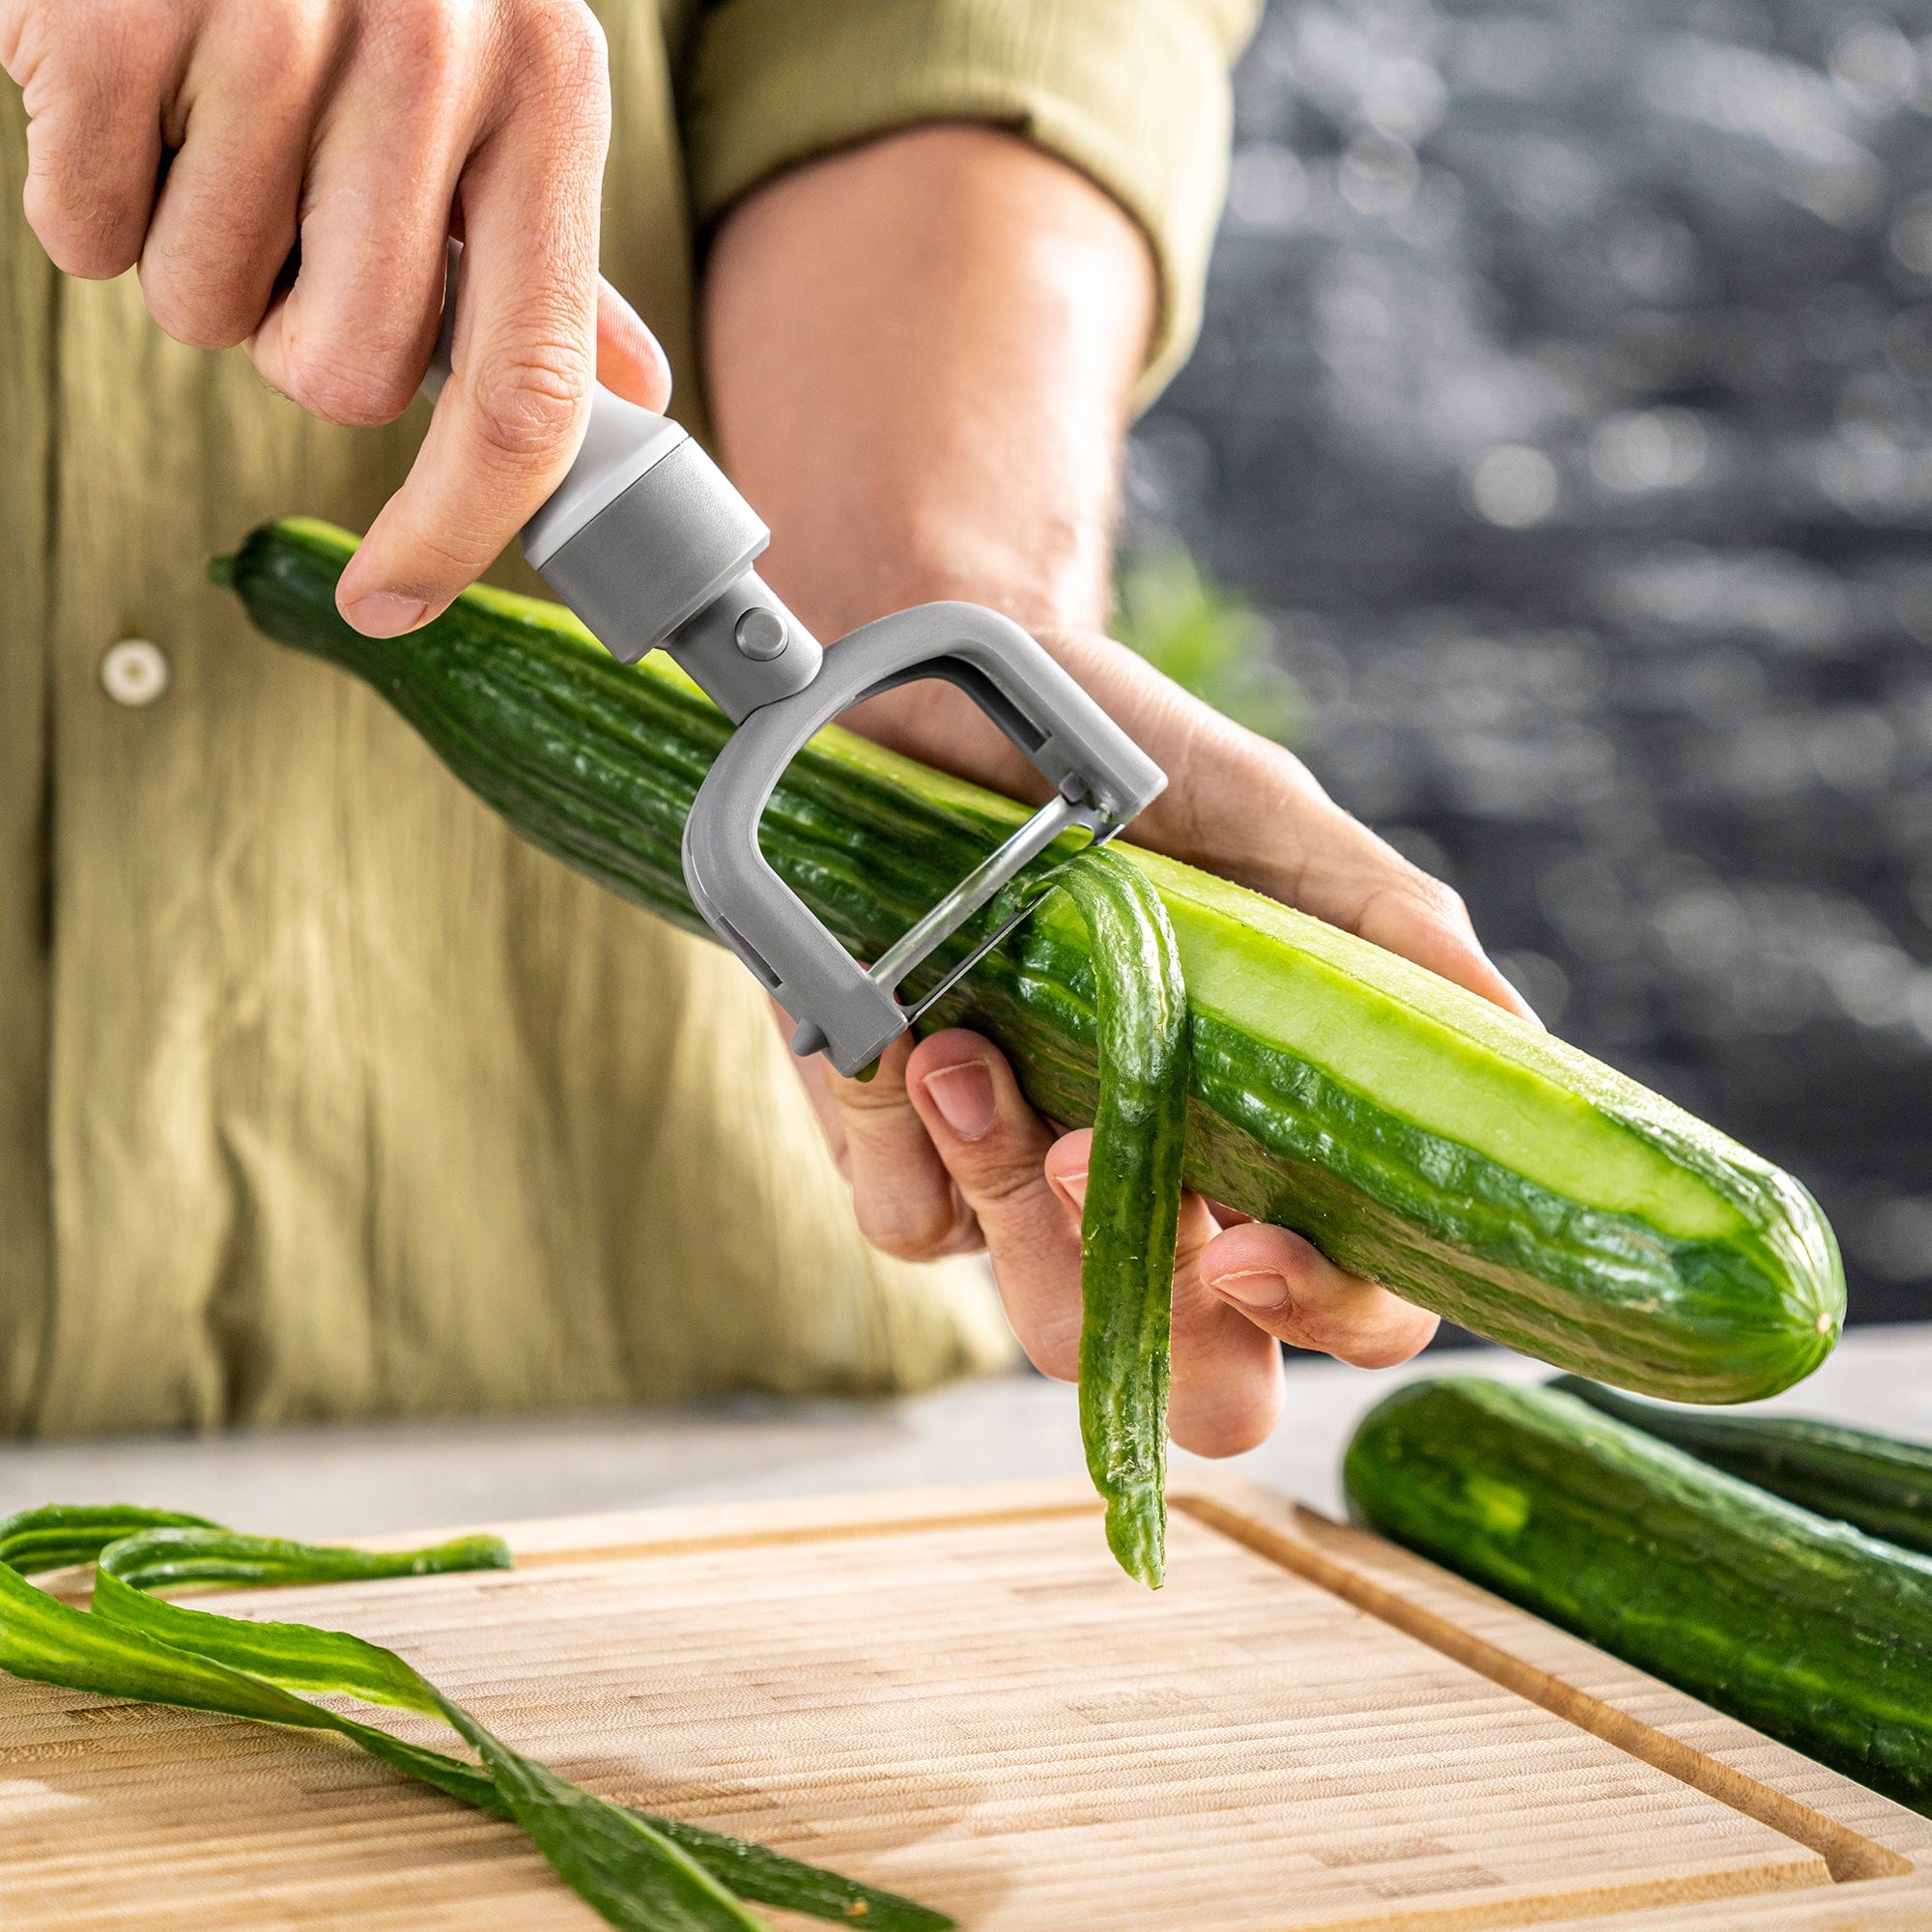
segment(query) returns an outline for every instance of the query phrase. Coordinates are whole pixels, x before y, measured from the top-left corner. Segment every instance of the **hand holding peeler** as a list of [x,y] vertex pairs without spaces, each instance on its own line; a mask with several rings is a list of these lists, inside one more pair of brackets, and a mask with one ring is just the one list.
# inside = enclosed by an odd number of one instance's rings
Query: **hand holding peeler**
[[[1084,827],[1095,844],[1111,838],[1164,788],[1164,774],[1025,630],[995,611],[961,601],[923,604],[862,626],[826,650],[753,569],[771,532],[684,427],[597,387],[582,446],[565,479],[522,531],[528,563],[617,659],[629,663],[664,647],[735,725],[697,793],[682,840],[686,884],[699,912],[795,1021],[794,1052],[821,1052],[846,1076],[863,1070],[1025,915],[1017,913],[913,1007],[899,1000],[898,984],[1066,830]],[[782,772],[815,731],[866,697],[930,676],[965,691],[1055,788],[1055,796],[868,967],[857,961],[775,872],[759,849],[758,823]],[[454,300],[425,389],[434,397],[447,374]]]

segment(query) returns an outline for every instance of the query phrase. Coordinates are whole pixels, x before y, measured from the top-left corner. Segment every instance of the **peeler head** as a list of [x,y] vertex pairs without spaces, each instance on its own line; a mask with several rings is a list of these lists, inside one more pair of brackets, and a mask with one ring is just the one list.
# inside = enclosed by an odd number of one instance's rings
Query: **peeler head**
[[[802,1054],[822,1050],[841,1074],[858,1074],[909,1027],[915,1014],[896,997],[898,980],[953,933],[1065,830],[1083,825],[1096,839],[1110,836],[1161,792],[1165,775],[1035,639],[1009,619],[970,603],[936,603],[899,612],[855,631],[829,650],[810,684],[751,711],[726,741],[699,791],[683,834],[683,865],[688,887],[700,913],[798,1023],[792,1045]],[[775,872],[758,846],[758,823],[781,776],[813,732],[863,698],[915,679],[942,678],[967,693],[1055,787],[1055,798],[868,968],[857,961]]]

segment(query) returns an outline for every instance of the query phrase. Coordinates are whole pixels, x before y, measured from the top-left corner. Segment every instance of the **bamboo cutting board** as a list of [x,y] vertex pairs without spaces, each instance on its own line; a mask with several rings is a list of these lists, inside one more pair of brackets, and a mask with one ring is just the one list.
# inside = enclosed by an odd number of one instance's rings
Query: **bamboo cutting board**
[[[516,1572],[223,1596],[223,1609],[344,1627],[399,1649],[509,1741],[609,1795],[768,1842],[952,1911],[972,1932],[1294,1932],[1313,1927],[1414,1932],[1538,1924],[1600,1932],[1932,1927],[1932,1825],[1383,1543],[1246,1490],[1202,1486],[1176,1495],[1167,1589],[1152,1597],[1112,1569],[1090,1494],[1059,1484],[513,1525]],[[22,1932],[218,1932],[324,1925],[346,1932],[593,1932],[602,1922],[557,1884],[517,1833],[323,1739],[0,1679],[0,1923]]]

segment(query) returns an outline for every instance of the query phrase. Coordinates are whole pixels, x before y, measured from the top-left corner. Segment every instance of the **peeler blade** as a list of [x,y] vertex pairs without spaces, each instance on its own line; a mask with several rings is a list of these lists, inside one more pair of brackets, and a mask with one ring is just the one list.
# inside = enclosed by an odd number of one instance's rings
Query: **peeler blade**
[[1084,826],[1092,833],[1106,819],[1104,811],[1084,799],[1061,794],[1034,814],[979,866],[952,888],[869,967],[867,977],[888,992],[959,929],[966,920],[997,896],[1021,870],[1066,831]]
[[[794,1052],[821,1052],[847,1077],[869,1065],[909,1024],[895,986],[1065,832],[1080,827],[1096,838],[1113,821],[1128,822],[1165,783],[1160,770],[1040,645],[1008,618],[980,607],[946,602],[900,611],[863,627],[823,653],[816,675],[805,688],[749,710],[720,750],[687,818],[683,842],[684,874],[693,904],[795,1019]],[[774,870],[758,847],[757,825],[781,776],[817,729],[867,696],[931,677],[961,689],[1055,789],[1053,802],[895,941],[868,972]],[[739,613],[748,598],[768,597],[749,575],[725,602]]]
[[1022,924],[1055,889],[1053,882],[1057,875],[1079,858],[1110,842],[1123,828],[1118,821],[1105,818],[1089,827],[1093,834],[1089,843],[1036,880],[1020,904],[961,960],[913,1005],[904,1009],[908,1028],[962,981],[966,976]]

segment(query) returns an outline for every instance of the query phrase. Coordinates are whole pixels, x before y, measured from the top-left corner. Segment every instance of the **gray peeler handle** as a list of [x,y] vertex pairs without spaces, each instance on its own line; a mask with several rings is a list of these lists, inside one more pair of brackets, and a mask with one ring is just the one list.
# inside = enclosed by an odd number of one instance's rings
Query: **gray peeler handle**
[[[769,530],[698,443],[671,419],[627,402],[600,384],[594,388],[583,442],[562,483],[526,526],[521,540],[527,561],[620,661],[629,663],[663,645],[735,723],[753,708],[804,688],[817,672],[820,646],[757,579],[751,566],[769,544]],[[442,327],[422,390],[434,401],[449,377],[462,244],[449,242]],[[748,629],[719,631],[720,605],[726,624]]]

